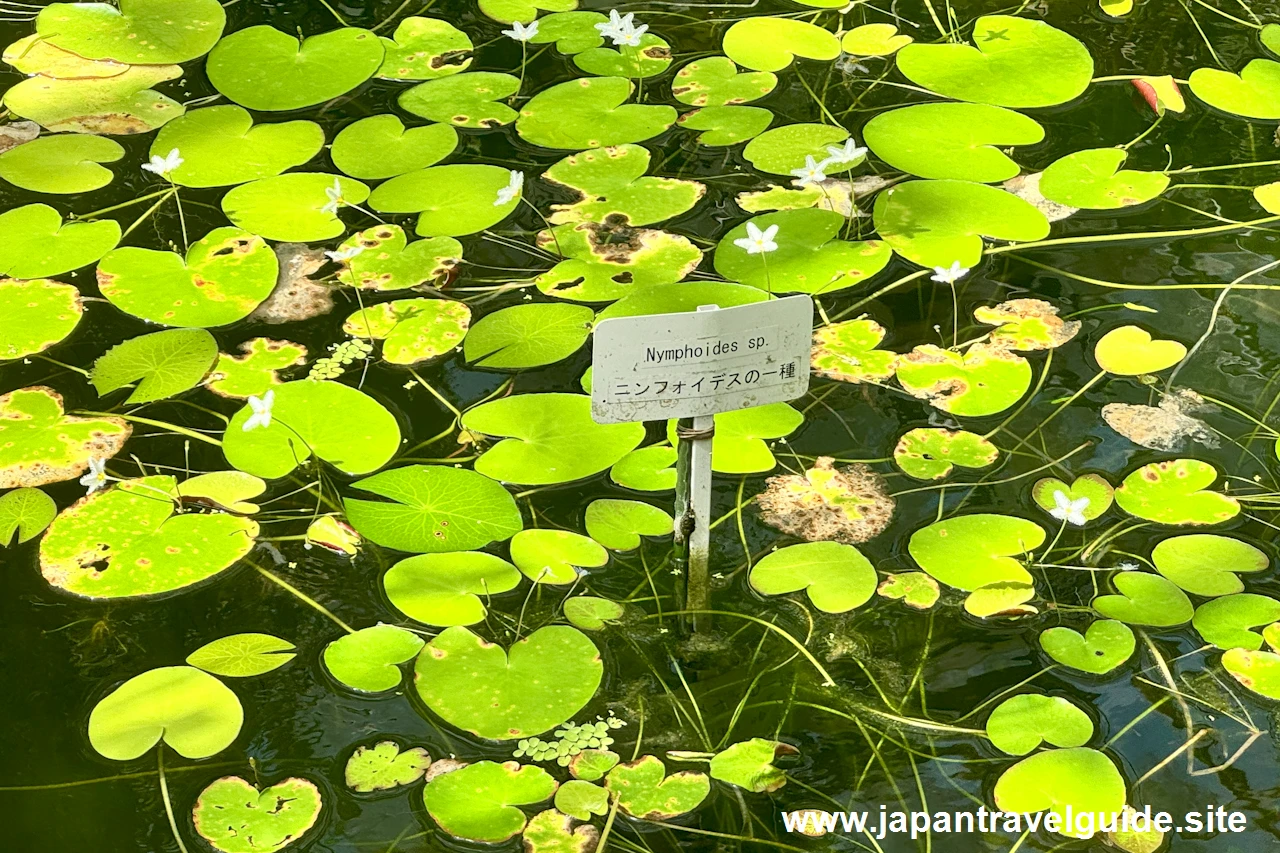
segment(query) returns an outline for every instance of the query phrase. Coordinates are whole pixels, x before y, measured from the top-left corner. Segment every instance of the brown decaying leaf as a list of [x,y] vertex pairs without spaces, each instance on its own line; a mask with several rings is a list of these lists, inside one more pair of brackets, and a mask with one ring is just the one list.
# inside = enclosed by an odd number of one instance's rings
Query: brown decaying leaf
[[1210,448],[1218,448],[1218,438],[1205,422],[1189,415],[1209,408],[1201,396],[1189,389],[1176,389],[1162,397],[1158,407],[1116,403],[1108,404],[1102,408],[1102,418],[1115,431],[1140,446],[1162,451],[1180,450],[1188,441],[1196,441]]
[[848,544],[862,543],[881,533],[891,521],[895,502],[887,493],[883,479],[867,467],[858,464],[838,469],[830,457],[819,457],[805,475],[785,475],[768,478],[766,490],[756,497],[764,522],[786,533],[810,541],[832,541]]
[[333,310],[332,288],[309,278],[326,263],[327,259],[322,250],[299,243],[282,243],[273,247],[280,262],[277,283],[271,294],[253,313],[250,319],[271,324],[278,324],[300,321],[325,314]]

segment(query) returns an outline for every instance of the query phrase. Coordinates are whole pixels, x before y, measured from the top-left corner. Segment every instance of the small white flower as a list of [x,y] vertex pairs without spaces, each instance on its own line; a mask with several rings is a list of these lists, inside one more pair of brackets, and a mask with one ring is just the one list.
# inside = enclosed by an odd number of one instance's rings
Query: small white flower
[[340,179],[335,178],[333,186],[324,190],[328,201],[321,209],[322,212],[328,213],[336,215],[340,207],[345,205]]
[[108,480],[105,470],[105,459],[92,457],[89,461],[89,471],[80,478],[79,483],[87,488],[87,494],[91,495],[100,489],[104,488]]
[[970,268],[962,267],[958,260],[953,262],[949,268],[939,267],[934,267],[934,274],[930,279],[936,282],[952,284],[968,274]]
[[498,190],[497,197],[492,206],[501,206],[508,203],[520,195],[524,182],[525,177],[523,171],[511,170],[508,184]]
[[790,172],[797,178],[792,183],[797,186],[805,186],[811,183],[818,183],[827,179],[824,171],[827,161],[817,162],[813,156],[806,156],[805,165]]
[[1090,505],[1090,498],[1082,497],[1073,501],[1062,490],[1056,490],[1053,495],[1055,506],[1049,514],[1056,519],[1078,526],[1082,526],[1088,521],[1082,513]]
[[179,149],[174,148],[164,157],[152,156],[149,162],[142,165],[142,169],[167,178],[169,174],[181,166],[185,161],[180,155]]
[[829,154],[826,163],[834,165],[839,165],[856,161],[864,156],[868,149],[864,147],[858,147],[854,139],[849,137],[841,146],[828,146],[827,150]]
[[527,42],[538,34],[538,21],[535,20],[526,26],[517,21],[512,23],[512,29],[508,30],[503,30],[502,34],[518,42]]
[[357,245],[332,251],[326,250],[324,253],[329,259],[335,262],[343,262],[348,261],[364,252],[364,247]]
[[274,402],[274,390],[268,390],[262,397],[250,396],[248,402],[252,410],[252,414],[244,423],[242,427],[243,431],[247,432],[259,427],[270,427],[272,420],[272,409]]
[[598,23],[594,25],[603,38],[617,39],[623,31],[624,26],[630,27],[630,22],[633,17],[633,13],[629,13],[625,19],[615,10],[611,10],[609,14],[610,20],[605,23]]
[[746,227],[747,237],[735,239],[734,244],[743,249],[750,255],[772,252],[779,247],[773,239],[779,231],[779,226],[775,223],[762,231],[752,222],[748,222]]
[[[641,42],[641,38],[648,29],[648,25],[641,25],[637,27],[630,27],[622,31],[612,40],[615,46],[623,45],[632,46],[639,46]],[[631,17],[630,13],[627,17]]]

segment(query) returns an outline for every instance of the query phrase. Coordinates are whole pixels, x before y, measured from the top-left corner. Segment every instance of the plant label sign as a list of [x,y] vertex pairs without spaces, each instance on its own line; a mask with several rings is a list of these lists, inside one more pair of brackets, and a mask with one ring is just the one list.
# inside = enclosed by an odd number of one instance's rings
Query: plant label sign
[[806,394],[809,383],[813,304],[808,295],[797,295],[769,301],[722,309],[704,305],[696,312],[613,318],[602,321],[594,332],[592,386],[592,416],[597,423],[618,423],[704,416],[794,399]]

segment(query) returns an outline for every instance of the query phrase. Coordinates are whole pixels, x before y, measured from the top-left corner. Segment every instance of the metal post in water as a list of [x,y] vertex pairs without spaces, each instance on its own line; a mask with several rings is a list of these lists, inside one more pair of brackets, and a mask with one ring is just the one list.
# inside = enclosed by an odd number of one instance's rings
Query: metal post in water
[[[683,609],[690,611],[710,610],[709,555],[712,441],[714,433],[714,416],[700,416],[690,419],[682,419],[678,427],[679,446],[677,463],[676,516],[674,541],[678,558],[684,569],[684,594]],[[706,630],[711,622],[707,613],[694,613],[686,622],[695,631]]]

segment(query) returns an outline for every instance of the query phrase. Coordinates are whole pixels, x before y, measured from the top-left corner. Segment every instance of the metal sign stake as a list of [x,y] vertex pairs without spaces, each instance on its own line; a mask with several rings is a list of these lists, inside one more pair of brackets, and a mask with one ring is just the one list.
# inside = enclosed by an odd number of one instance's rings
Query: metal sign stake
[[[684,609],[691,611],[707,611],[710,607],[709,551],[712,466],[712,444],[714,432],[714,416],[700,416],[692,419],[681,419],[678,431],[681,436],[677,461],[676,512],[674,545],[685,570]],[[693,612],[686,621],[695,632],[710,628],[710,615],[704,612]]]

